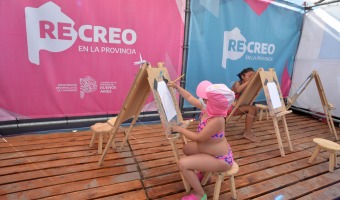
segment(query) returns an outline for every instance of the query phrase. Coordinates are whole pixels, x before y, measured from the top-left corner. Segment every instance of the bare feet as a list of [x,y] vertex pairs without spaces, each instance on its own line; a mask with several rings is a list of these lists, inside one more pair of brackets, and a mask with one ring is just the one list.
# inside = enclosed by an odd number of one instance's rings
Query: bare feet
[[243,135],[245,138],[255,143],[260,143],[260,139],[255,136],[254,135],[252,132],[248,133],[245,132]]

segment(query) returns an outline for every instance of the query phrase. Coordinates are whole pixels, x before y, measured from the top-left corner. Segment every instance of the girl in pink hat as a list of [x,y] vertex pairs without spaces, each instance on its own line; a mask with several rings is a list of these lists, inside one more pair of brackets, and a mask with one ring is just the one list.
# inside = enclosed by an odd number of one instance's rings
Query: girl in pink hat
[[180,126],[171,127],[173,132],[179,132],[192,141],[184,146],[183,149],[185,156],[179,159],[179,169],[194,191],[192,194],[182,197],[182,200],[206,200],[207,196],[202,187],[199,178],[196,173],[196,171],[203,172],[218,172],[228,170],[233,164],[233,157],[231,149],[225,137],[225,117],[227,114],[228,108],[234,100],[235,96],[233,91],[231,91],[225,84],[213,84],[208,81],[202,81],[198,86],[196,90],[197,95],[201,100],[198,99],[181,87],[170,82],[169,81],[168,86],[176,88],[180,95],[181,95],[192,105],[202,110],[200,121],[197,128],[197,132],[193,132]]

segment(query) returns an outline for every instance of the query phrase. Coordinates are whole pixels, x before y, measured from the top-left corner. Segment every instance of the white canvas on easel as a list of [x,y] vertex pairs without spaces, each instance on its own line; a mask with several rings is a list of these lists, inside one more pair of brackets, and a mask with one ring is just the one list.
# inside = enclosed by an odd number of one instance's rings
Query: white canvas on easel
[[273,107],[274,109],[282,107],[281,100],[280,102],[280,98],[277,88],[277,84],[276,86],[275,82],[270,82],[268,83],[267,84],[268,88],[270,97],[272,102]]
[[158,92],[163,106],[168,123],[172,119],[177,115],[175,106],[170,92],[169,89],[164,81],[159,81],[158,84],[157,90]]

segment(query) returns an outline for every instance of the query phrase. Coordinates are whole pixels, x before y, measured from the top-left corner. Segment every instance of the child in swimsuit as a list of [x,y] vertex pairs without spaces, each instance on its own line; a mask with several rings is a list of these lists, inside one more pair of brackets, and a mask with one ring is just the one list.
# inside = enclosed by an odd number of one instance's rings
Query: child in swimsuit
[[[253,142],[258,143],[260,142],[260,139],[255,136],[251,131],[252,125],[257,114],[257,110],[256,106],[252,105],[240,105],[234,113],[233,116],[246,114],[245,124],[245,128],[243,134],[244,137],[249,140]],[[245,68],[238,74],[236,75],[239,77],[239,81],[236,81],[233,85],[231,89],[235,94],[235,101],[237,100],[245,89],[255,73],[254,69],[252,68]],[[233,106],[231,106],[228,111],[228,115],[232,112],[233,108]]]
[[[228,153],[222,156],[214,156],[217,158],[223,160],[229,164],[231,166],[233,163],[233,155],[229,143],[228,146]],[[207,123],[207,118],[206,120],[202,120],[198,125],[197,130],[198,133],[200,133],[206,125]],[[211,136],[210,140],[211,139],[219,139],[224,137],[225,133],[224,131],[222,132],[216,133],[215,135]],[[201,115],[201,117],[203,113],[202,111]]]
[[182,197],[182,200],[206,200],[207,196],[204,191],[196,174],[196,171],[205,172],[216,172],[229,170],[233,163],[233,157],[231,149],[225,137],[225,116],[226,118],[228,108],[234,100],[235,96],[233,92],[224,84],[213,84],[208,81],[202,81],[198,86],[196,92],[198,97],[202,99],[201,101],[192,95],[187,91],[181,87],[172,83],[168,83],[168,86],[176,88],[180,94],[192,105],[202,110],[201,120],[197,128],[197,132],[193,132],[182,127],[178,126],[172,127],[172,131],[180,133],[192,141],[187,144],[183,147],[183,151],[186,156],[180,158],[179,163],[179,169],[186,180],[194,190],[192,194]]

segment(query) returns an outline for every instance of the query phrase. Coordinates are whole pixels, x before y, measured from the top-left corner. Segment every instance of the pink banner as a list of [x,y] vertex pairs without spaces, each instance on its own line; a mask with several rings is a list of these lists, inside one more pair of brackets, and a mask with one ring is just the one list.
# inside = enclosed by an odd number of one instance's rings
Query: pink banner
[[[0,55],[0,121],[5,121],[19,119],[42,118],[111,114],[115,114],[119,112],[139,68],[134,62],[140,60],[140,55],[154,66],[160,61],[164,62],[173,80],[181,73],[182,45],[183,41],[185,0],[162,1],[158,0],[103,0],[99,1],[83,0],[61,0],[55,1],[37,0],[33,1],[29,0],[0,1],[1,42]],[[145,109],[153,107],[147,104]]]

